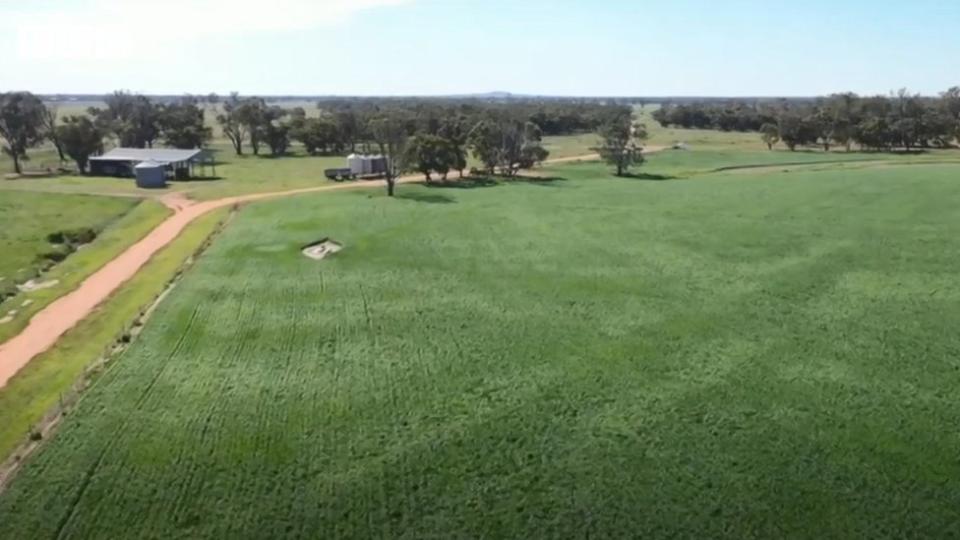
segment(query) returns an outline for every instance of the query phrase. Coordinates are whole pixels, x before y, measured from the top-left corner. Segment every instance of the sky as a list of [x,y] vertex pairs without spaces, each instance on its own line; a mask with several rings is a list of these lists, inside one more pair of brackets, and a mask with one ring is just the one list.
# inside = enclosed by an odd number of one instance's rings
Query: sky
[[27,90],[39,93],[105,93],[119,89],[151,94],[228,93],[271,95],[440,95],[505,91],[519,94],[615,96],[807,96],[850,90],[862,94],[886,93],[904,87],[921,94],[934,94],[960,84],[960,1],[812,0],[791,3],[753,0],[232,0],[0,0],[0,91]]

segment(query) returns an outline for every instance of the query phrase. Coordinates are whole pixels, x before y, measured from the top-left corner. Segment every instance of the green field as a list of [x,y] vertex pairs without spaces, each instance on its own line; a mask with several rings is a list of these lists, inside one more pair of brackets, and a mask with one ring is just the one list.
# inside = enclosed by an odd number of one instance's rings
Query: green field
[[[820,164],[780,171],[747,169],[666,181],[614,178],[599,164],[555,168],[556,179],[462,189],[403,186],[396,201],[375,191],[323,194],[249,206],[158,309],[138,340],[101,378],[0,497],[0,537],[189,537],[522,538],[535,537],[946,537],[960,535],[960,401],[960,290],[955,273],[960,259],[959,166],[947,163]],[[643,172],[652,177],[777,161],[682,151],[654,156]],[[298,247],[327,235],[344,243],[345,250],[322,263],[303,258]]]
[[60,338],[54,347],[34,358],[0,390],[0,463],[28,438],[30,432],[40,432],[43,418],[75,396],[75,388],[84,384],[86,372],[96,365],[122,338],[123,334],[129,335],[146,308],[157,298],[184,264],[203,244],[223,219],[227,208],[208,214],[191,223],[180,236],[159,252],[129,281],[121,287],[76,326]]
[[[76,287],[82,280],[146,234],[170,213],[161,203],[127,198],[6,191],[0,191],[0,279],[0,289],[13,295],[0,298],[0,318],[9,315],[9,319],[0,324],[0,343],[16,334],[25,326],[32,315],[54,300]],[[97,238],[74,252],[41,274],[48,264],[41,255],[54,251],[64,253],[64,246],[51,244],[47,238],[51,233],[81,229],[90,228],[98,232]],[[39,290],[17,292],[16,286],[31,279],[50,285]]]
[[0,283],[22,283],[36,276],[43,263],[41,255],[54,249],[46,237],[51,233],[86,228],[101,230],[110,223],[131,210],[139,202],[134,199],[125,199],[27,193],[4,193],[0,198],[0,243],[4,248],[4,254],[0,261]]

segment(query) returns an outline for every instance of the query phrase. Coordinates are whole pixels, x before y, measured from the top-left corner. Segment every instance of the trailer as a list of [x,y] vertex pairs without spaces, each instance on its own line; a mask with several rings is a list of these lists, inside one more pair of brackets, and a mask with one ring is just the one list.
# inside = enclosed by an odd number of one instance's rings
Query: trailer
[[324,173],[327,178],[334,181],[354,180],[358,179],[371,180],[385,177],[387,172],[388,165],[388,161],[385,157],[378,155],[364,155],[352,154],[347,157],[347,167],[326,169]]

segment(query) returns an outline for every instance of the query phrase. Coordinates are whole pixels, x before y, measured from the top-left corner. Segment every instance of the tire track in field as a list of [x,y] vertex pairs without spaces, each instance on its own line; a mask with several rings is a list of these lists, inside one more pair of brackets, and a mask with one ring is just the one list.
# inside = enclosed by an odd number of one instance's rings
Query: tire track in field
[[[64,514],[60,519],[54,537],[58,539],[63,538],[64,532],[76,514],[77,509],[94,478],[101,467],[107,454],[112,451],[121,438],[121,434],[126,433],[128,428],[132,421],[131,415],[127,414],[123,418],[116,431],[116,435],[101,449],[96,458],[85,473],[77,492],[72,498]],[[144,390],[134,403],[133,410],[140,410],[142,406],[160,378],[166,370],[169,362],[182,348],[200,310],[201,306],[197,305],[192,312],[184,330],[179,336],[172,350],[167,356],[167,361],[161,365]]]

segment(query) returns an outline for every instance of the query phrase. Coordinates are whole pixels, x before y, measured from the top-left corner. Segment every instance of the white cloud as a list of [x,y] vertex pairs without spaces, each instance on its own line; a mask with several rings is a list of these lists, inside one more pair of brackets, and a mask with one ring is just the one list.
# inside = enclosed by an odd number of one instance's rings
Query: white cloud
[[255,34],[288,32],[338,24],[361,12],[374,8],[408,3],[413,0],[123,0],[88,0],[70,3],[66,6],[44,6],[15,8],[6,14],[0,6],[0,18],[6,19],[4,25],[15,35],[14,54],[20,61],[98,61],[149,60],[187,52],[204,40],[223,38],[236,39]]

